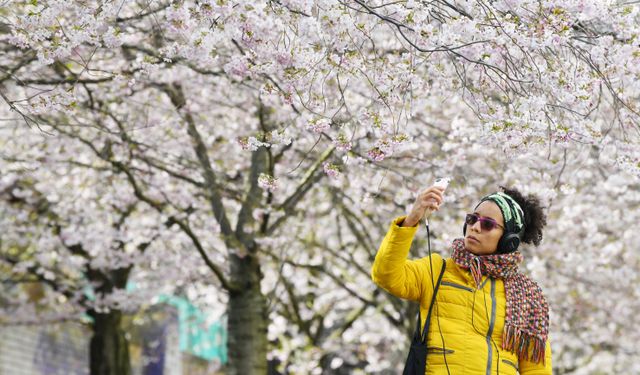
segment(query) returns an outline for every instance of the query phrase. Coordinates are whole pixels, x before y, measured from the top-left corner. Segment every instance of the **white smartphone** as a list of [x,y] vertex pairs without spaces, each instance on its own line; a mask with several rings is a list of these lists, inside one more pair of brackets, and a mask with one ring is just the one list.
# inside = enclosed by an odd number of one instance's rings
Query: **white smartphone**
[[441,178],[437,178],[434,183],[434,186],[444,188],[442,189],[446,189],[451,179],[450,177],[439,177]]
[[[434,186],[439,187],[446,189],[451,179],[450,177],[440,177],[435,180],[434,185]],[[428,220],[426,219],[433,210],[432,209],[428,209],[425,213],[425,224],[428,228]]]

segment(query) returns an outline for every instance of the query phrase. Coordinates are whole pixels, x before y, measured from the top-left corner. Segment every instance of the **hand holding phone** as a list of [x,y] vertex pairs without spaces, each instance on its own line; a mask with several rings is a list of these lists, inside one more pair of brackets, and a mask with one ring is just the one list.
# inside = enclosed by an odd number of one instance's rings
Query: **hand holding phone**
[[403,226],[413,226],[423,218],[427,219],[434,211],[438,210],[444,199],[443,194],[451,179],[448,176],[443,178],[437,178],[432,186],[419,193],[411,210],[407,217],[403,223]]

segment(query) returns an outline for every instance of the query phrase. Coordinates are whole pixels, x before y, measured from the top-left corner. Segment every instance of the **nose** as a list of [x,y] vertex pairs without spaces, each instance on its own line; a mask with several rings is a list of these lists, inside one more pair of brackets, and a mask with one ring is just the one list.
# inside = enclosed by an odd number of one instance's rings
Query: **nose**
[[474,231],[478,233],[481,233],[481,224],[480,220],[476,221],[471,227],[473,230]]

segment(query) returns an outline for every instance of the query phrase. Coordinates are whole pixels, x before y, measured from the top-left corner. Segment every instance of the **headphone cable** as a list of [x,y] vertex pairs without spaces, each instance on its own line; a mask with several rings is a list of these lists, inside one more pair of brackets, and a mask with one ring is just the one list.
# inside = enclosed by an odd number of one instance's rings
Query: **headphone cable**
[[[439,318],[439,309],[438,307],[437,298],[434,298],[434,302],[436,309],[436,316],[439,332],[442,342],[443,349],[442,351],[444,360],[448,375],[451,375],[446,356],[446,347],[444,337],[442,333]],[[430,245],[430,234],[429,225],[427,220],[425,220],[425,223],[427,231],[428,250],[428,254],[431,271],[431,277],[432,289],[435,294],[435,286],[433,278],[434,274],[433,272],[432,257]],[[443,257],[443,263],[445,260]],[[428,332],[426,332],[426,333],[428,337]]]

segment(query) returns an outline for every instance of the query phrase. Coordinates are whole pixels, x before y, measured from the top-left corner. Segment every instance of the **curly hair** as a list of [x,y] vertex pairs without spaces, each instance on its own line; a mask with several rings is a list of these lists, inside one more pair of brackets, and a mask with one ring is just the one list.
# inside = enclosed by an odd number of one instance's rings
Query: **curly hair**
[[524,234],[522,236],[521,241],[529,244],[533,243],[537,247],[543,239],[543,228],[547,223],[547,218],[540,203],[540,201],[538,197],[532,194],[525,197],[522,193],[515,188],[509,188],[502,186],[499,187],[503,192],[511,197],[520,205],[524,212],[525,228]]

